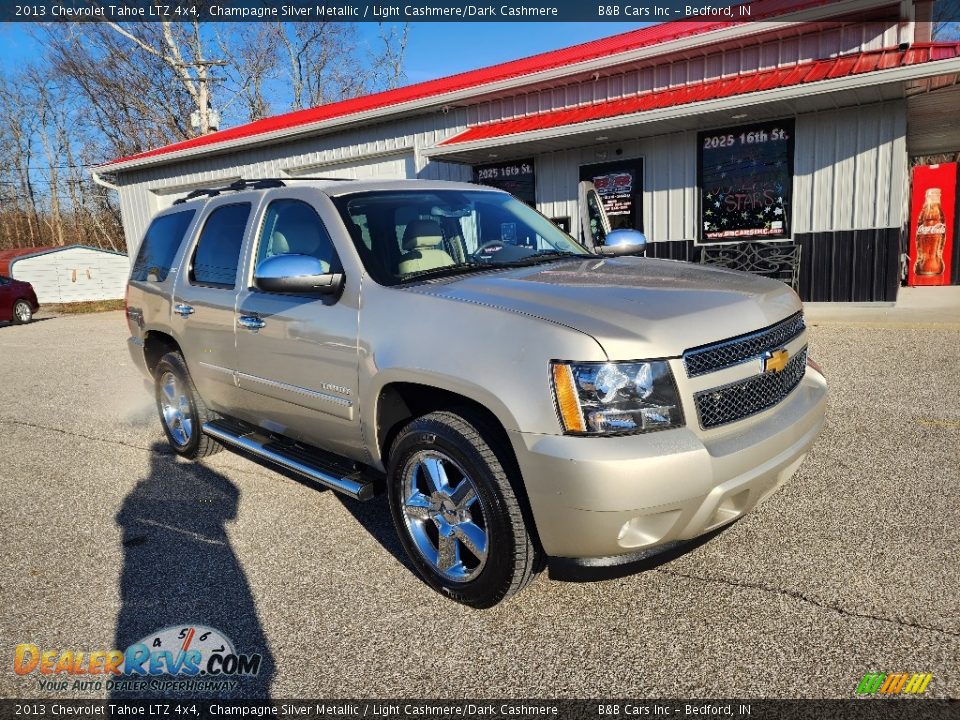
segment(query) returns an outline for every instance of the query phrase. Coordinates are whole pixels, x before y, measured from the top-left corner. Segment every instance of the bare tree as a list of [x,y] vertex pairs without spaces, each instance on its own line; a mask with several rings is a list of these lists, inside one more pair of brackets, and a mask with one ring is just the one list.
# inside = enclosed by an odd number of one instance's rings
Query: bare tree
[[960,41],[960,0],[936,0],[933,7],[932,29],[931,36],[933,41],[946,42],[953,42]]
[[[393,28],[388,31],[381,25],[381,49],[364,52],[355,24],[327,22],[306,23],[277,23],[273,26],[284,56],[285,73],[292,95],[290,106],[294,110],[317,106],[333,101],[356,96],[384,87],[395,87],[402,78],[402,68],[408,36],[409,25],[404,24],[400,30]],[[366,63],[359,61],[366,55]]]

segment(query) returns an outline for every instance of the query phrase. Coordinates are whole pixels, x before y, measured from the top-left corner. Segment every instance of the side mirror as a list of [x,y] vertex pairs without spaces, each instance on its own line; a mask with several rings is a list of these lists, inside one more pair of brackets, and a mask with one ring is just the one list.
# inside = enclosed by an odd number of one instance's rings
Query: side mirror
[[256,267],[254,280],[255,286],[264,291],[297,294],[311,294],[334,295],[340,292],[344,283],[344,273],[331,273],[325,269],[320,260],[312,256],[296,254],[284,254],[265,259]]
[[598,254],[610,256],[637,255],[641,254],[645,251],[647,243],[646,236],[642,232],[631,229],[616,229],[607,234],[603,245],[594,249]]

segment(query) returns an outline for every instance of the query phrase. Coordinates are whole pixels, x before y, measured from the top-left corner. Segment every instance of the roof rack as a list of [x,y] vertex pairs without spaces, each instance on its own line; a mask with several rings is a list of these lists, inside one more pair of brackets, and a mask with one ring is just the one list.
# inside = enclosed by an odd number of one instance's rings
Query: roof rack
[[199,188],[192,191],[185,196],[174,201],[174,205],[186,203],[186,202],[203,196],[214,197],[219,195],[224,192],[235,191],[240,191],[248,189],[262,189],[276,187],[285,187],[284,181],[278,178],[263,178],[261,179],[237,180],[224,187],[216,188]]
[[250,189],[262,189],[286,186],[287,181],[308,180],[347,181],[354,178],[330,177],[302,177],[276,178],[242,179],[237,180],[224,187],[216,188],[199,188],[192,191],[185,196],[174,201],[173,205],[179,205],[200,197],[215,197],[224,192],[239,191]]

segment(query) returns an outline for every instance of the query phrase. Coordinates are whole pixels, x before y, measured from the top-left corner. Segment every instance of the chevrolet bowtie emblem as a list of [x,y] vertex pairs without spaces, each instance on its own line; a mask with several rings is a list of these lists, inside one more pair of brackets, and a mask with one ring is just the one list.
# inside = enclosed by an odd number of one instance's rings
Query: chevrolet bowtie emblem
[[762,356],[762,369],[764,373],[778,373],[784,371],[789,359],[789,352],[782,348],[777,350],[765,352]]

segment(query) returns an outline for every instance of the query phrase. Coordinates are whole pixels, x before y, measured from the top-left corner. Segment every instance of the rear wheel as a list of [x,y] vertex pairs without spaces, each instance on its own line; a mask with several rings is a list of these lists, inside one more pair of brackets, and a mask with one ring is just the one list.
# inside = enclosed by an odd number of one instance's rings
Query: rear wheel
[[161,422],[169,443],[178,454],[190,459],[197,459],[217,453],[223,446],[202,432],[202,425],[219,417],[207,408],[196,389],[182,356],[179,352],[171,352],[162,357],[154,370],[156,399]]
[[491,607],[525,587],[533,577],[538,554],[506,469],[509,449],[476,419],[444,410],[418,418],[401,430],[391,449],[388,470],[388,497],[392,516],[403,547],[422,578],[435,589],[457,601],[478,608]]
[[24,300],[19,300],[14,304],[12,318],[14,324],[24,324],[28,323],[32,320],[33,314],[32,308],[28,302]]

